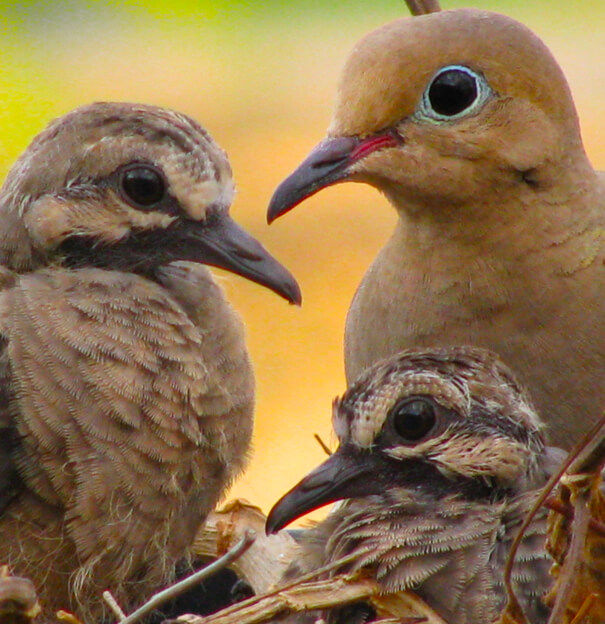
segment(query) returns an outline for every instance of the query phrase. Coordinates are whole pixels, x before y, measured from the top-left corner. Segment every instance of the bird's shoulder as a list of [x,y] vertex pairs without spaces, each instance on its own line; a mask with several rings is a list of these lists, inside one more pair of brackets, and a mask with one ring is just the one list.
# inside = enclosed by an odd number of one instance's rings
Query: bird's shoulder
[[[57,449],[69,430],[82,428],[85,436],[99,437],[110,444],[113,433],[129,445],[146,444],[144,432],[149,426],[158,427],[169,446],[179,447],[182,443],[204,443],[199,419],[207,411],[207,403],[224,403],[224,413],[233,408],[234,399],[221,390],[223,381],[204,356],[205,345],[210,339],[166,288],[136,275],[95,269],[68,270],[48,268],[18,276],[12,285],[0,292],[0,330],[4,346],[2,355],[6,363],[5,388],[10,387],[15,399],[22,435],[30,435]],[[133,430],[129,436],[118,435],[125,428]]]
[[[231,458],[228,445],[232,438],[221,433],[222,420],[232,418],[238,422],[234,436],[247,437],[249,427],[244,425],[252,408],[252,389],[239,392],[223,385],[225,380],[217,375],[215,366],[204,359],[203,347],[208,338],[166,288],[137,276],[95,269],[68,270],[48,268],[17,276],[12,285],[0,292],[0,428],[5,428],[0,443],[0,511],[16,497],[18,484],[55,507],[74,508],[79,518],[97,517],[106,501],[132,499],[142,492],[162,491],[162,496],[180,501],[192,477],[205,466],[218,475]],[[155,504],[158,510],[167,502],[161,497],[140,498],[147,514]],[[86,466],[87,482],[81,482],[73,476],[80,466]],[[162,485],[167,469],[174,475],[169,489]],[[76,537],[83,545],[95,544],[88,534]],[[92,533],[96,528],[77,524]]]

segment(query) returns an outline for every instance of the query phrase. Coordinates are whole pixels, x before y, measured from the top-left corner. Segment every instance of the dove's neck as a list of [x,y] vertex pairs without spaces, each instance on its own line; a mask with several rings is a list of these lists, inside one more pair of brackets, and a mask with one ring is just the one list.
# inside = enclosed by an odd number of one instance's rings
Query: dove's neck
[[548,253],[554,249],[560,269],[565,270],[565,254],[562,249],[569,250],[570,261],[575,263],[577,254],[582,255],[587,233],[600,230],[605,212],[605,185],[584,158],[574,163],[567,163],[546,175],[540,171],[528,174],[528,182],[489,189],[471,202],[456,204],[435,201],[424,205],[414,203],[414,199],[392,195],[389,198],[399,214],[398,225],[387,248],[403,248],[420,263],[424,257],[431,263],[446,267],[488,255],[493,263],[502,262],[507,273],[511,264],[520,261],[524,263],[534,254]]

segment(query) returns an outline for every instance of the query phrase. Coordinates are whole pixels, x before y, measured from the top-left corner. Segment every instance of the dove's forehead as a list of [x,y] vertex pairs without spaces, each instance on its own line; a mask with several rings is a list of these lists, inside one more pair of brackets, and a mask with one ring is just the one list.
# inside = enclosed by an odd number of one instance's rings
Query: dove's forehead
[[547,113],[564,120],[564,115],[573,114],[573,105],[565,79],[557,63],[544,43],[529,29],[512,18],[495,13],[471,9],[456,9],[396,20],[379,28],[362,38],[353,48],[342,73],[334,116],[330,133],[349,135],[363,134],[383,129],[413,114],[424,90],[436,72],[446,65],[465,65],[485,75],[495,93],[531,100],[546,109]]
[[470,347],[453,347],[439,349],[407,350],[368,369],[334,404],[333,427],[340,441],[349,441],[361,447],[370,447],[383,427],[390,409],[400,400],[410,396],[430,396],[445,408],[457,414],[461,422],[467,420],[480,428],[500,427],[502,432],[513,437],[524,437],[528,431],[539,432],[542,428],[541,420],[511,371],[492,352]]
[[170,140],[184,151],[190,151],[198,146],[213,146],[214,142],[207,131],[190,117],[176,111],[148,105],[105,102],[98,102],[78,108],[51,122],[40,136],[41,141],[61,140],[61,135],[72,135],[81,141],[90,141],[111,136],[143,136],[151,142]]
[[[166,158],[169,153],[181,158],[183,162],[188,164],[192,174],[198,169],[207,174],[207,170],[218,178],[224,170],[230,174],[230,167],[226,156],[207,131],[186,115],[171,110],[150,106],[115,103],[96,103],[75,110],[49,124],[48,128],[38,136],[32,144],[32,149],[62,149],[75,158],[83,158],[98,150],[111,167],[112,160],[132,158]],[[102,162],[97,159],[96,166],[102,166]]]
[[[231,169],[226,155],[206,130],[187,116],[177,112],[152,106],[120,103],[95,103],[75,110],[52,122],[34,140],[16,168],[15,174],[22,173],[21,187],[23,193],[33,196],[58,190],[75,182],[78,178],[101,179],[109,176],[121,166],[137,162],[153,164],[163,171],[169,181],[171,191],[183,204],[191,204],[191,217],[202,218],[201,207],[212,204],[224,208],[230,205],[234,192]],[[47,167],[48,162],[52,162],[55,166]]]
[[453,377],[433,368],[416,366],[412,361],[406,367],[404,362],[399,361],[375,371],[370,380],[366,378],[353,385],[334,406],[333,423],[334,429],[341,442],[346,440],[364,448],[370,447],[381,430],[391,409],[398,401],[411,396],[430,396],[446,408],[454,410],[464,417],[470,415],[471,405],[471,397],[468,382],[465,376]]

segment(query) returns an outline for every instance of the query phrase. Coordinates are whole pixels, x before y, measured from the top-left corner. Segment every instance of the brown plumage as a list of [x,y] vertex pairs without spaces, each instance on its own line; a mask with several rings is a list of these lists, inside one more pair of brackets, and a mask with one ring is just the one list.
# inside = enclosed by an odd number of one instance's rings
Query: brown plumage
[[178,113],[142,105],[98,103],[77,110],[54,122],[37,137],[12,169],[0,194],[2,283],[0,294],[0,430],[0,562],[9,564],[14,573],[34,579],[47,615],[57,608],[75,609],[80,617],[95,618],[102,612],[100,593],[108,588],[127,610],[168,579],[175,561],[185,555],[198,527],[246,462],[252,427],[254,381],[241,322],[203,263],[220,266],[268,286],[291,301],[300,301],[298,286],[286,270],[228,217],[233,193],[231,173],[225,154],[198,124]]
[[[503,569],[513,537],[538,491],[563,454],[556,449],[545,449],[542,423],[510,371],[493,354],[482,350],[461,347],[438,350],[407,350],[368,369],[334,405],[333,426],[341,444],[334,454],[293,488],[273,508],[266,524],[272,532],[312,509],[337,500],[348,499],[302,538],[299,558],[288,574],[290,578],[353,554],[355,559],[330,573],[364,569],[375,576],[388,594],[413,588],[445,621],[457,624],[483,624],[494,621],[504,604]],[[541,510],[524,538],[512,574],[519,598],[532,624],[546,622],[546,610],[539,599],[552,583],[547,571],[551,563],[545,550],[546,512]],[[356,621],[349,611],[345,619],[332,612],[330,621]]]
[[344,68],[329,136],[276,191],[268,213],[271,220],[327,185],[350,180],[372,184],[386,195],[399,217],[394,233],[365,276],[350,307],[346,325],[345,354],[347,377],[351,381],[373,362],[410,346],[472,344],[495,350],[526,382],[556,444],[568,447],[599,417],[605,405],[601,382],[605,374],[605,236],[605,177],[594,171],[585,154],[572,97],[561,70],[544,44],[524,26],[505,16],[465,8],[398,20],[370,33],[355,46]]

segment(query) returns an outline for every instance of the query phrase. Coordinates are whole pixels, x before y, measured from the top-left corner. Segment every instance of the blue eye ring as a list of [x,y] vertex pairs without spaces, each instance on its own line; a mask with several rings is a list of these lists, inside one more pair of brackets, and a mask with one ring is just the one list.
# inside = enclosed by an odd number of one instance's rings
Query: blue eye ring
[[471,115],[477,112],[494,93],[483,75],[463,65],[448,65],[438,70],[432,77],[422,96],[416,115],[418,118],[438,122],[451,122]]

